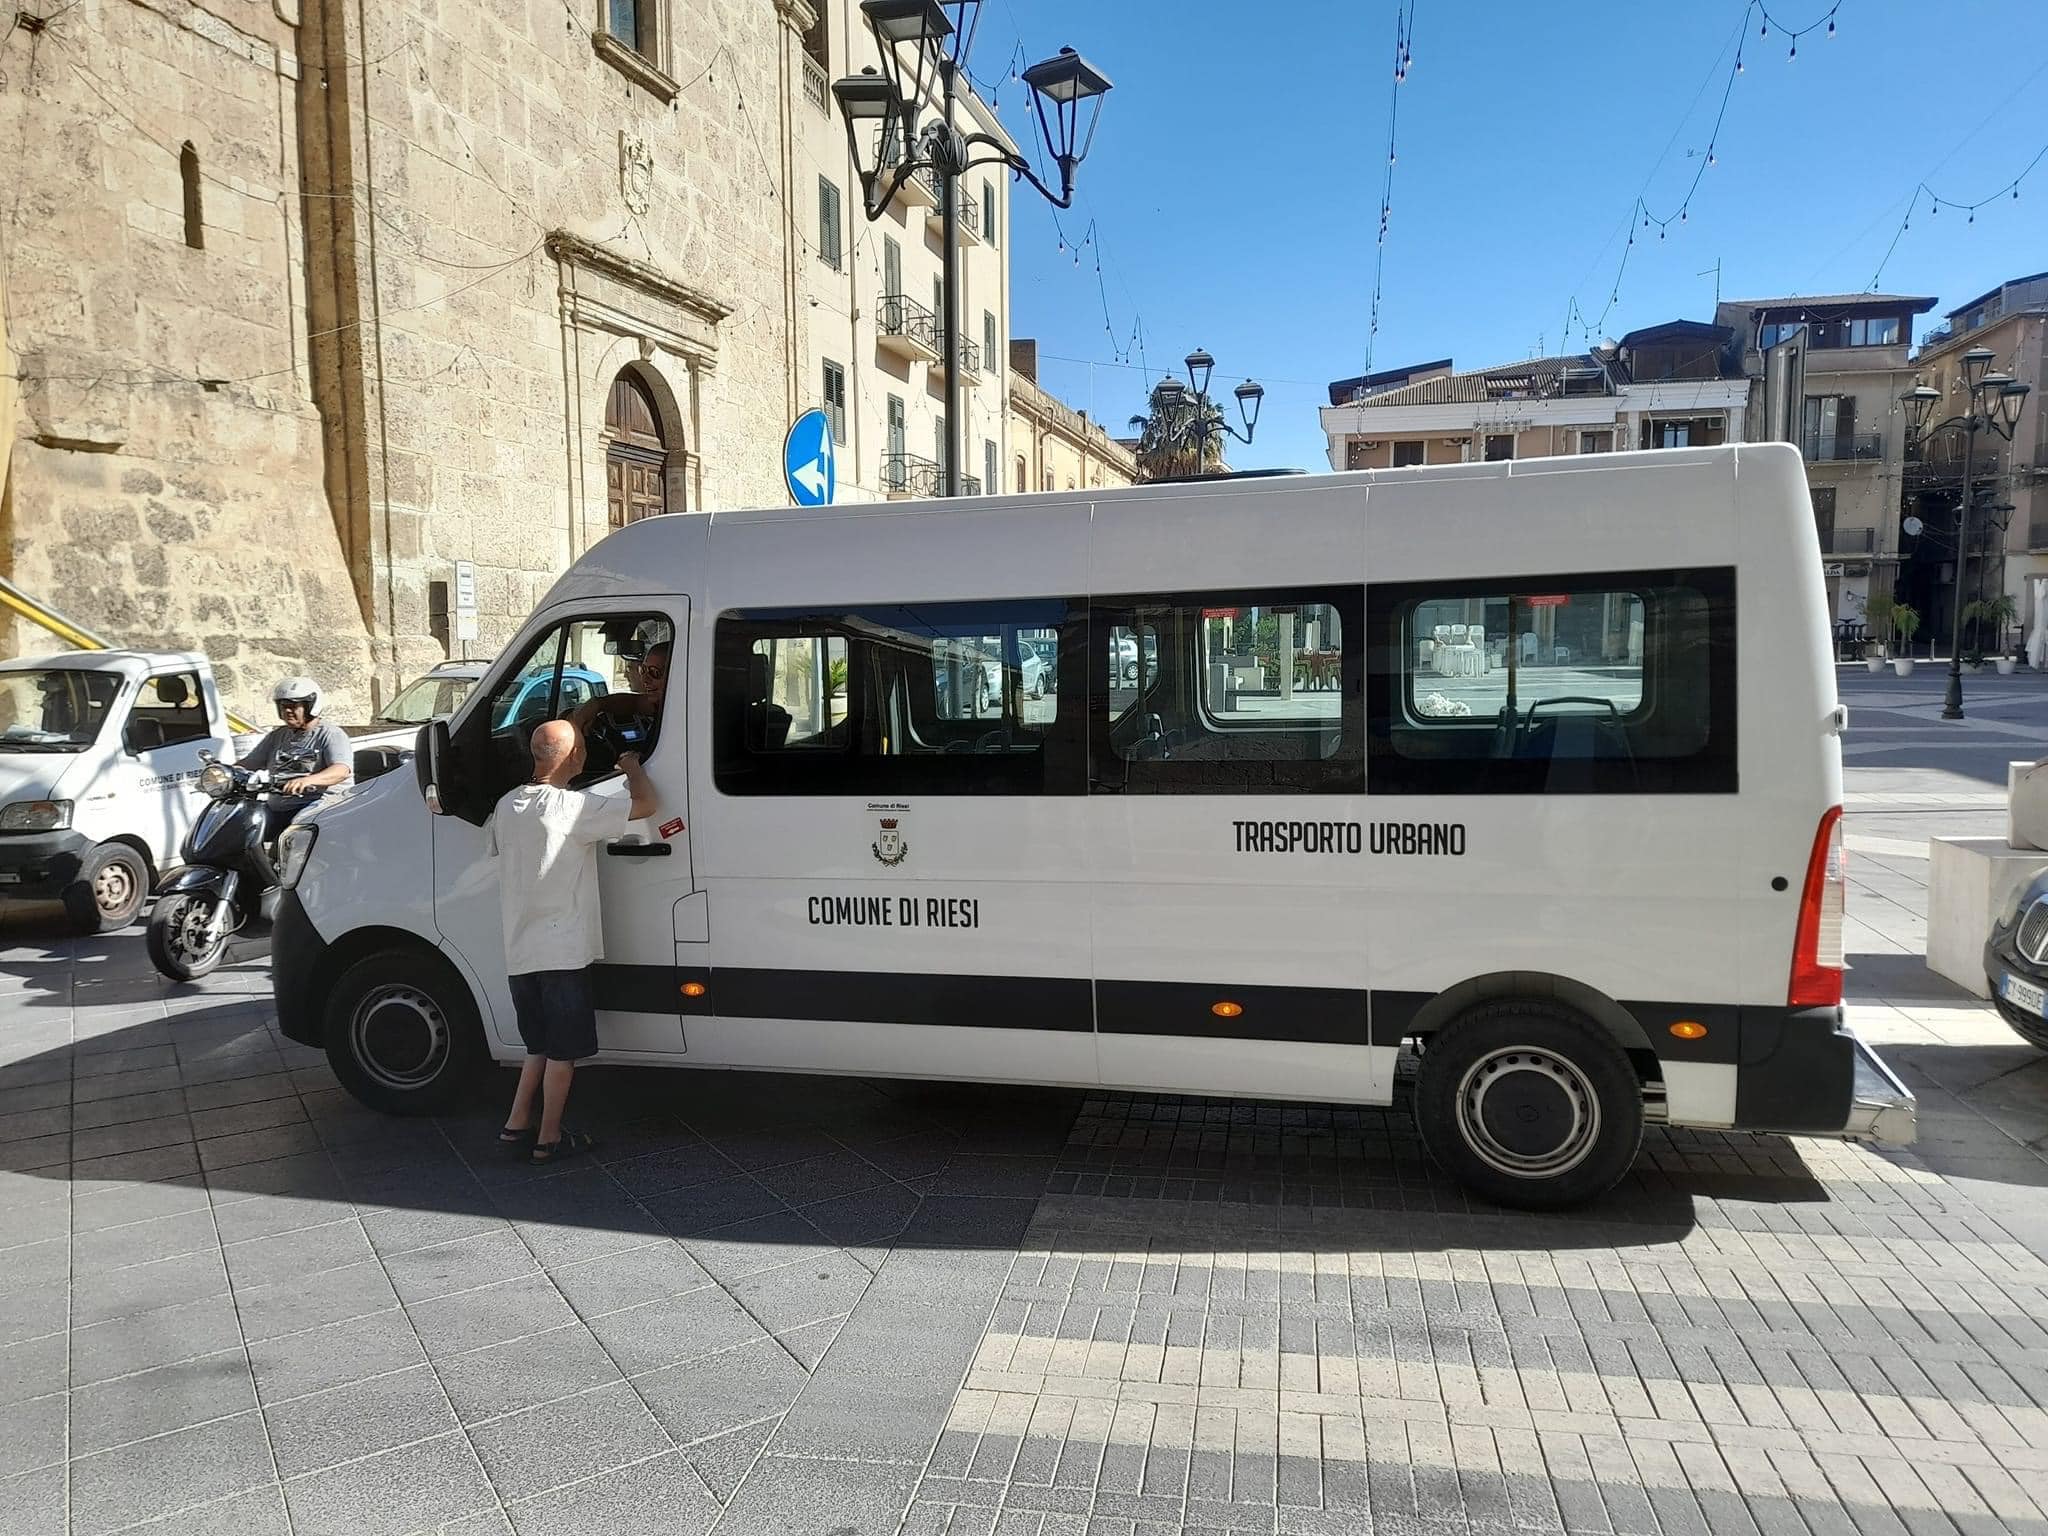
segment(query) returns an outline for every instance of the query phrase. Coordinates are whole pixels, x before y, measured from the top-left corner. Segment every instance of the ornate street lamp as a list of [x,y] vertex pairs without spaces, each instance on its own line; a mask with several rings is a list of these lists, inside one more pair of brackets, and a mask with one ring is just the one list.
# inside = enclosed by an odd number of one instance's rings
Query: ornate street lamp
[[[961,133],[953,125],[956,84],[977,28],[980,0],[863,0],[861,9],[880,46],[885,73],[869,71],[837,81],[833,88],[846,124],[849,153],[861,182],[865,217],[878,221],[910,176],[929,172],[938,184],[943,223],[941,346],[947,372],[945,495],[960,494],[961,439],[967,414],[960,406],[959,259],[959,180],[972,169],[997,164],[1031,185],[1058,209],[1072,206],[1075,172],[1088,153],[1110,81],[1070,48],[1023,71],[1046,151],[1059,170],[1059,191],[1045,185],[1027,159],[987,132]],[[941,117],[919,129],[919,107],[935,83],[941,98]]]
[[1185,424],[1164,434],[1167,446],[1191,438],[1195,445],[1195,473],[1205,472],[1207,442],[1225,433],[1248,445],[1252,442],[1264,393],[1263,387],[1248,379],[1233,389],[1243,428],[1232,427],[1211,404],[1208,390],[1216,360],[1204,349],[1198,348],[1184,359],[1189,384],[1185,387],[1168,376],[1153,390],[1153,400],[1165,415],[1192,401],[1193,408]]
[[1968,554],[1967,531],[1973,496],[1974,446],[1979,429],[1987,426],[2008,442],[2013,437],[2029,387],[2003,372],[1989,372],[1995,356],[1990,349],[1976,345],[1961,355],[1960,364],[1970,403],[1967,411],[1928,428],[1926,422],[1941,392],[1919,384],[1898,397],[1906,415],[1908,441],[1954,428],[1965,433],[1962,489],[1956,532],[1951,658],[1941,719],[1962,720],[1961,643]]

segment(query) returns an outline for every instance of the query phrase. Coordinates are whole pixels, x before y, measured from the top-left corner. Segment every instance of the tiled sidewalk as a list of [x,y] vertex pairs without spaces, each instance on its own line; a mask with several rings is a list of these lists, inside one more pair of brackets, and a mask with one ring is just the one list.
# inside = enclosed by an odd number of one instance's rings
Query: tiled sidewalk
[[[724,1074],[594,1072],[578,1093],[607,1144],[588,1166],[540,1175],[497,1154],[498,1082],[470,1113],[434,1124],[370,1117],[335,1090],[323,1060],[275,1035],[260,962],[180,990],[156,982],[133,935],[81,944],[11,922],[0,938],[0,1533],[219,1532],[815,1533],[819,1536],[1162,1536],[1170,1530],[1600,1536],[2048,1533],[2048,1062],[1917,962],[1927,812],[1851,795],[1855,921],[1854,1019],[1922,1095],[1922,1144],[1909,1151],[1653,1130],[1631,1179],[1592,1211],[1538,1219],[1473,1206],[1426,1165],[1404,1112]],[[1887,778],[1870,795],[1932,792]]]

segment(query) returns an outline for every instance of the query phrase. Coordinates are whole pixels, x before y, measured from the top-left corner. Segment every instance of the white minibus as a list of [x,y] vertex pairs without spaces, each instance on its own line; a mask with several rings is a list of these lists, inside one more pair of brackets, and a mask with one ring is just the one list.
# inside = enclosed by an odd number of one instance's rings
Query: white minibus
[[[485,1060],[519,1057],[487,822],[496,799],[527,776],[531,727],[569,710],[530,680],[595,672],[646,707],[592,728],[589,786],[618,796],[617,753],[637,744],[662,804],[599,854],[604,954],[595,976],[602,1058],[613,1062],[982,1080],[1364,1104],[1390,1103],[1403,1052],[1419,1052],[1413,1103],[1427,1148],[1464,1185],[1500,1203],[1542,1208],[1586,1200],[1625,1174],[1647,1124],[1907,1140],[1913,1099],[1844,1024],[1841,732],[1813,513],[1795,448],[1755,445],[955,500],[662,516],[624,527],[575,561],[453,719],[423,729],[416,765],[316,808],[288,833],[273,982],[283,1032],[324,1049],[354,1095],[392,1113],[436,1111]],[[667,648],[666,692],[640,677],[640,661]]]

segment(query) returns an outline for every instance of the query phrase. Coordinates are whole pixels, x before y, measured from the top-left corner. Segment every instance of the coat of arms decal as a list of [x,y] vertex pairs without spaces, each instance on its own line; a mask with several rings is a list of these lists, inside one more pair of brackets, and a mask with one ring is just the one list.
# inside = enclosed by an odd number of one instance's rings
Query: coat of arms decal
[[880,817],[878,838],[870,845],[874,857],[885,866],[896,866],[903,862],[909,851],[900,829],[900,820],[896,817]]

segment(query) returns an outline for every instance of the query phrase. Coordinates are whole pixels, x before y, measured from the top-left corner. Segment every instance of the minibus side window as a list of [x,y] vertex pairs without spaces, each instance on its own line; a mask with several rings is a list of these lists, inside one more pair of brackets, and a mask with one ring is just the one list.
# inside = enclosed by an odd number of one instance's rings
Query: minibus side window
[[1081,608],[1074,600],[1055,598],[956,603],[915,603],[828,610],[762,610],[722,614],[714,628],[714,779],[721,791],[736,794],[1073,794],[1081,791],[1081,699],[1063,691],[1059,658],[1081,630]]
[[1718,569],[1373,585],[1367,603],[1373,638],[1368,688],[1370,792],[1395,794],[1674,793],[1733,792],[1736,788],[1734,571]]
[[1360,793],[1363,786],[1363,592],[1358,586],[1314,589],[1205,592],[1101,599],[1091,613],[1098,669],[1091,709],[1092,784],[1103,793]]

